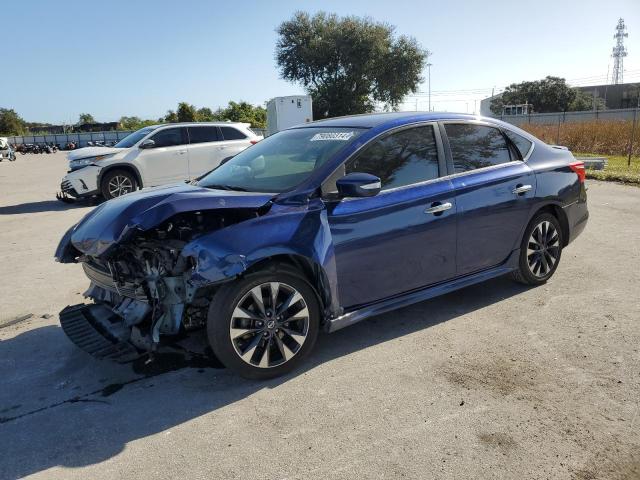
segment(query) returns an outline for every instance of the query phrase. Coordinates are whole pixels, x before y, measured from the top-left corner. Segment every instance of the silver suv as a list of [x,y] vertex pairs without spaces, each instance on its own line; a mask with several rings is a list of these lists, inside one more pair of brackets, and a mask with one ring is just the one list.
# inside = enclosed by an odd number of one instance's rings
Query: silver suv
[[127,136],[112,147],[88,147],[71,151],[68,155],[69,173],[62,179],[60,200],[100,195],[108,199],[120,196],[140,188],[180,182],[197,178],[217,167],[221,163],[262,139],[251,130],[248,123],[210,122],[166,124],[145,127]]

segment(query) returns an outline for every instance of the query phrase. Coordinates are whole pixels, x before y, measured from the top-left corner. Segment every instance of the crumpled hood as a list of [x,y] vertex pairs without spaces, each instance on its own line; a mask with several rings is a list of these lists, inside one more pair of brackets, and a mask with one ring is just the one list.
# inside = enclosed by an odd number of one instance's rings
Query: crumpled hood
[[[78,250],[86,255],[95,256],[103,255],[110,247],[124,240],[137,231],[144,231],[152,228],[178,213],[201,210],[247,208],[260,208],[271,200],[274,194],[242,192],[209,189],[184,183],[181,184],[157,187],[134,192],[108,201],[100,205],[83,218],[69,233],[68,241]],[[57,250],[66,248],[64,237]]]
[[103,147],[97,146],[99,147],[85,147],[70,151],[67,155],[67,160],[71,161],[80,159],[93,157],[102,155],[106,155],[115,154],[122,151],[127,149],[123,148]]

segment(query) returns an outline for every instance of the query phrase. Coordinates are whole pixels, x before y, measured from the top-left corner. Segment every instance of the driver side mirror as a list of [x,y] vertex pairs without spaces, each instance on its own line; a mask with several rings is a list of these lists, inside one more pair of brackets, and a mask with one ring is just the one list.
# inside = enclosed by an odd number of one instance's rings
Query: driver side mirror
[[344,176],[336,181],[337,190],[340,197],[371,197],[377,195],[381,190],[381,179],[375,176],[367,173],[354,172]]
[[139,146],[140,149],[146,149],[153,148],[155,145],[155,141],[151,139],[146,139],[148,140],[144,140]]

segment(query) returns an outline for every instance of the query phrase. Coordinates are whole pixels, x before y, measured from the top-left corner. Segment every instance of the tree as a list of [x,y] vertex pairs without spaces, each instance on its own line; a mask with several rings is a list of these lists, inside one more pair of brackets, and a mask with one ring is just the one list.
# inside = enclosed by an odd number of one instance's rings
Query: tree
[[568,110],[573,111],[604,110],[607,108],[604,99],[600,97],[595,97],[591,94],[575,89],[576,95],[570,104]]
[[163,121],[169,123],[176,123],[180,120],[178,120],[178,115],[172,110],[168,110],[167,113],[164,118]]
[[26,126],[24,120],[12,109],[0,108],[0,133],[7,135],[20,135],[26,132]]
[[[532,104],[534,112],[541,113],[586,110],[592,110],[594,101],[591,95],[572,88],[567,84],[564,78],[548,76],[541,80],[522,82],[518,84],[512,84],[506,88],[502,95],[493,99],[490,107],[493,114],[501,114],[504,105]],[[596,99],[596,106],[604,106],[600,99]]]
[[96,123],[94,118],[91,114],[87,113],[81,113],[79,116],[78,125],[80,125],[92,123]]
[[192,105],[185,102],[181,102],[178,106],[177,113],[178,122],[193,122],[197,121],[197,113],[196,108]]
[[291,19],[282,23],[276,30],[279,36],[276,47],[276,60],[282,78],[302,84],[313,99],[314,118],[323,118],[349,114],[366,113],[374,110],[376,102],[381,102],[388,108],[396,108],[407,93],[415,92],[422,79],[421,74],[425,63],[426,53],[412,37],[394,35],[394,27],[387,24],[374,22],[371,18],[341,17],[323,12],[311,16],[307,13],[297,11]]
[[230,101],[227,107],[223,109],[219,109],[215,114],[217,119],[238,122],[250,123],[252,127],[259,128],[266,128],[266,108],[259,106],[254,106],[244,101],[236,102]]
[[128,117],[124,116],[120,118],[119,123],[121,128],[127,130],[137,130],[146,126],[157,124],[158,122],[151,120],[143,120],[138,117],[134,116]]
[[217,116],[210,108],[206,107],[199,108],[196,113],[198,121],[211,121],[220,120]]

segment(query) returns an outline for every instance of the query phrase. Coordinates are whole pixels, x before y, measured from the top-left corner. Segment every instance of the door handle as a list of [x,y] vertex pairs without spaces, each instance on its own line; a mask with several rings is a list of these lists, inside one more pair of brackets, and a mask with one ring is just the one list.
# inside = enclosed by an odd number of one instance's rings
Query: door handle
[[518,185],[512,192],[513,194],[518,195],[523,194],[531,190],[533,186],[529,185]]
[[182,151],[178,151],[177,154],[179,155],[183,155],[187,153],[186,150],[180,150]]
[[431,207],[427,208],[423,213],[437,214],[441,213],[452,208],[452,204],[449,202],[442,203],[437,202],[433,203]]

